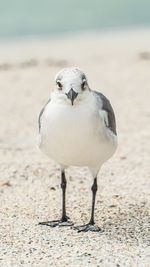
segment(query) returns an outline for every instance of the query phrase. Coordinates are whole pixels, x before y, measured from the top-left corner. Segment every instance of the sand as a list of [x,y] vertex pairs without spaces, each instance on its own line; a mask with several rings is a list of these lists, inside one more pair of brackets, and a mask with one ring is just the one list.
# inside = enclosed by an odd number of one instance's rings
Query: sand
[[[135,266],[144,267],[150,265],[150,235],[148,229],[150,221],[149,213],[150,201],[150,166],[149,162],[150,150],[150,30],[136,30],[132,31],[97,34],[90,34],[51,39],[39,40],[18,41],[0,44],[0,160],[0,241],[0,266],[125,266]],[[95,222],[103,229],[103,233],[78,233],[70,228],[50,228],[46,226],[39,226],[37,222],[60,218],[61,210],[60,171],[58,165],[50,160],[37,149],[36,138],[38,131],[37,121],[39,112],[48,99],[54,84],[54,76],[60,69],[68,66],[77,66],[83,69],[87,74],[89,82],[91,88],[102,92],[110,99],[116,114],[119,143],[116,154],[101,168],[98,181],[99,187],[97,195]],[[66,172],[68,181],[67,194],[67,209],[69,217],[77,225],[88,222],[91,208],[91,188],[92,180],[87,168],[70,167]]]

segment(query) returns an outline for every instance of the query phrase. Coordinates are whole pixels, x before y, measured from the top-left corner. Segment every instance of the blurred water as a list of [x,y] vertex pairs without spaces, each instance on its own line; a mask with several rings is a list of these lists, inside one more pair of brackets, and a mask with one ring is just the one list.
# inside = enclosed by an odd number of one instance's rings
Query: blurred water
[[150,0],[125,0],[127,1],[119,0],[0,0],[0,38],[20,37],[44,35],[61,34],[68,32],[74,32],[86,30],[96,30],[110,28],[110,29],[115,28],[129,27],[139,25],[143,26],[150,25]]

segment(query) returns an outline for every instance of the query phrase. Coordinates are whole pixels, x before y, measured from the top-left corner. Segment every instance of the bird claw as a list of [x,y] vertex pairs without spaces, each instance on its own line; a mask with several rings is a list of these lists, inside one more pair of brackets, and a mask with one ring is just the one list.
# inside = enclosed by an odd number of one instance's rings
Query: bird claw
[[88,223],[88,224],[77,226],[72,229],[74,229],[78,231],[79,232],[85,232],[89,231],[96,232],[103,232],[103,230],[99,227],[96,225]]
[[60,226],[61,227],[69,226],[73,226],[73,223],[70,221],[55,220],[51,221],[43,222],[39,222],[39,225],[44,225],[52,227]]

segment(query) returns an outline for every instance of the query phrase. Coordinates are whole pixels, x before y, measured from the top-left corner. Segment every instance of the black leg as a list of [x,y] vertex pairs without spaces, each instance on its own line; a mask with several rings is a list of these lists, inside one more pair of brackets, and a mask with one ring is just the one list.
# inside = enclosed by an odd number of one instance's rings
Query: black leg
[[61,220],[64,222],[68,221],[67,220],[66,211],[66,185],[67,183],[64,170],[61,172],[61,181],[62,195],[62,216]]
[[96,193],[98,188],[97,183],[97,178],[98,177],[94,178],[94,180],[93,184],[91,188],[92,192],[92,205],[91,216],[90,220],[88,224],[75,227],[73,228],[79,231],[77,232],[85,232],[90,231],[97,232],[101,231],[102,233],[102,229],[99,227],[95,225],[94,220],[94,215],[95,203]]
[[96,193],[98,188],[97,185],[97,178],[98,177],[94,178],[94,180],[93,184],[91,188],[92,192],[92,203],[91,218],[89,224],[95,225],[94,224],[94,217],[95,203]]
[[60,220],[56,220],[44,222],[40,222],[39,224],[41,225],[45,225],[53,227],[60,226],[71,226],[74,224],[70,221],[68,221],[68,217],[66,215],[66,187],[67,183],[64,170],[62,170],[61,173],[61,180],[62,196],[62,216]]

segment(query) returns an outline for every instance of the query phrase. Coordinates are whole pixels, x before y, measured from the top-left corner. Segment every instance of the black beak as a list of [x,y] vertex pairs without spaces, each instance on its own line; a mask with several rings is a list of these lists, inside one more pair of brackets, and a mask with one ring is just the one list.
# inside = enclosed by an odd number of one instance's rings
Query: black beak
[[77,93],[71,88],[69,92],[66,94],[67,96],[71,101],[71,102],[73,106],[74,99],[77,97],[78,93]]

